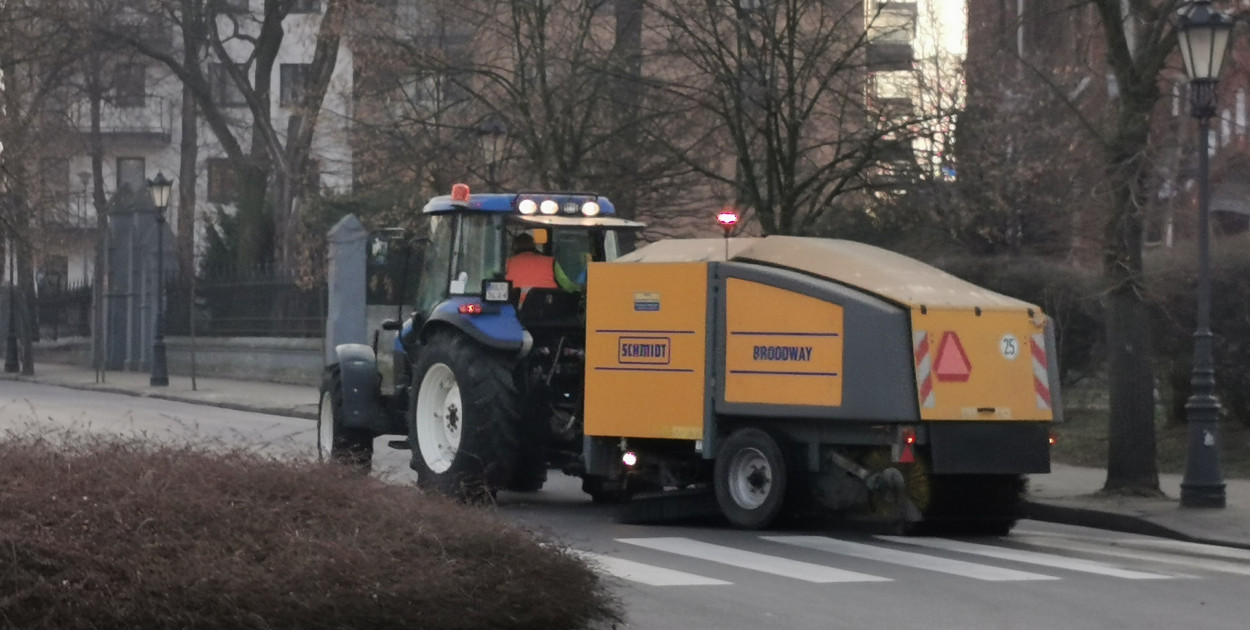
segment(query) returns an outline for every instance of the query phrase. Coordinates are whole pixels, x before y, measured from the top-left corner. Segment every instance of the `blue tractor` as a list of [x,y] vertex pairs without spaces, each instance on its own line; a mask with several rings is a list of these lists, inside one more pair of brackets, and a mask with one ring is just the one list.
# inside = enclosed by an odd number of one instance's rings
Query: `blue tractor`
[[[386,441],[392,447],[409,449],[419,487],[477,501],[499,490],[536,491],[544,485],[549,468],[581,475],[583,377],[585,350],[585,273],[588,262],[614,260],[644,224],[615,217],[612,202],[595,194],[535,192],[472,194],[464,184],[457,184],[450,195],[432,198],[422,209],[429,228],[413,288],[398,300],[412,309],[407,318],[383,321],[382,330],[396,332],[389,369],[394,378],[383,379],[376,333],[374,345],[346,344],[335,347],[336,360],[325,369],[317,430],[321,457],[369,470],[376,437],[407,436]],[[510,246],[518,242],[534,243],[538,254],[550,260],[553,282],[523,287],[509,279]],[[591,481],[583,487],[597,499],[613,496],[616,490]],[[387,281],[404,288],[409,279],[391,277]],[[383,380],[394,381],[388,392],[383,390]]]

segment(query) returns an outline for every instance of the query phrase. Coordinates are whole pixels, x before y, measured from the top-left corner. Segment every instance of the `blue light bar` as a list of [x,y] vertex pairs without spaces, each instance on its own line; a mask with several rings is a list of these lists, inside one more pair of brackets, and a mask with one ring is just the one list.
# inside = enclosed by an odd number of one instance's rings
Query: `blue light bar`
[[[467,202],[453,201],[450,195],[438,196],[430,199],[422,210],[423,214],[436,214],[460,211],[481,212],[494,212],[519,214],[518,205],[522,199],[531,199],[539,203],[548,199],[555,201],[561,209],[560,214],[565,214],[564,209],[569,202],[576,204],[580,208],[586,201],[594,201],[599,204],[599,216],[610,216],[615,214],[614,206],[608,198],[591,193],[541,192],[524,192],[522,193],[472,193]],[[582,216],[580,212],[574,216]]]

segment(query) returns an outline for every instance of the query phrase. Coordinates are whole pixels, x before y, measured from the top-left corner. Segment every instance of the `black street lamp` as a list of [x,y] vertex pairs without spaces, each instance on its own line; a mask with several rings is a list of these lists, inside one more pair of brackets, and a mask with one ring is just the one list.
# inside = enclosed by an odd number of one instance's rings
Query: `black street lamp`
[[1220,468],[1218,444],[1218,420],[1220,404],[1215,394],[1215,374],[1213,358],[1213,337],[1210,324],[1211,296],[1210,269],[1209,150],[1210,119],[1216,112],[1215,89],[1228,47],[1233,24],[1227,16],[1211,8],[1209,0],[1199,0],[1185,5],[1178,13],[1178,39],[1190,83],[1191,113],[1199,122],[1199,200],[1198,253],[1199,257],[1196,322],[1194,337],[1194,360],[1191,381],[1191,396],[1186,404],[1188,447],[1186,471],[1181,484],[1181,506],[1222,508],[1226,505],[1225,485]]
[[497,168],[503,153],[507,131],[506,127],[500,121],[492,119],[481,126],[478,130],[488,168],[487,186],[490,191],[496,191],[497,183]]
[[150,386],[165,386],[169,384],[168,378],[166,350],[164,339],[164,280],[163,263],[164,259],[163,238],[165,222],[165,213],[173,184],[159,172],[154,179],[148,180],[147,184],[155,209],[155,219],[157,231],[157,296],[155,326],[155,336],[153,348],[152,370]]

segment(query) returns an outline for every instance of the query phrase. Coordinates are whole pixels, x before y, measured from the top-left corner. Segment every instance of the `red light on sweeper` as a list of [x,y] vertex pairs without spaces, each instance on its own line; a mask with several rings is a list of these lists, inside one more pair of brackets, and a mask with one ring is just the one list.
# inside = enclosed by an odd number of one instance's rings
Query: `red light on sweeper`
[[718,223],[723,227],[727,229],[732,228],[739,221],[739,216],[737,212],[730,209],[726,209],[717,213],[716,218]]
[[452,201],[461,202],[467,202],[470,198],[470,189],[468,185],[463,183],[457,183],[452,186],[451,197]]

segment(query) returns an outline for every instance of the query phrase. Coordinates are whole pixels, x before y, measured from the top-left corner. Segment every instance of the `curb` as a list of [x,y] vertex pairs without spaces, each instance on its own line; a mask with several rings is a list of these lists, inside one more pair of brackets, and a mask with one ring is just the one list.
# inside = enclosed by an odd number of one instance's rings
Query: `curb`
[[1142,517],[1102,510],[1065,506],[1035,501],[1025,501],[1025,518],[1046,522],[1080,526],[1126,533],[1171,539],[1180,541],[1244,549],[1250,549],[1250,544],[1243,542],[1194,536],[1182,532],[1172,528],[1160,525]]
[[41,380],[36,377],[25,377],[17,375],[0,375],[0,379],[15,381],[31,382],[43,385],[61,387],[82,391],[90,391],[122,395],[141,398],[150,398],[203,406],[208,406],[239,411],[311,420],[317,420],[318,414],[314,411],[310,412],[292,408],[280,407],[265,407],[225,401],[213,401],[172,394],[156,392],[139,391],[103,384],[78,384]]

